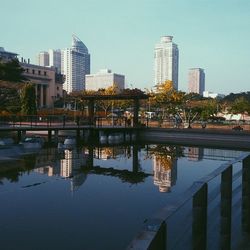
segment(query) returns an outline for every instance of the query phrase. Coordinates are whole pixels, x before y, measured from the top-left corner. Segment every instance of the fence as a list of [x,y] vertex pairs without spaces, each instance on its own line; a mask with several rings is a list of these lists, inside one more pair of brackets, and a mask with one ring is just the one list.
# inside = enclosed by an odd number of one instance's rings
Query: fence
[[[232,161],[222,165],[209,175],[194,183],[183,196],[179,197],[176,201],[168,205],[151,218],[145,221],[142,229],[130,244],[127,249],[133,249],[140,250],[147,249],[151,250],[182,249],[195,249],[199,250],[206,249],[231,249],[239,244],[236,239],[244,241],[244,238],[241,238],[244,232],[250,233],[250,154],[248,153]],[[242,166],[238,166],[242,160]],[[173,218],[177,216],[177,221]],[[176,225],[178,221],[181,225]]]
[[30,127],[37,127],[41,126],[44,127],[63,126],[61,127],[76,125],[83,125],[88,124],[88,119],[87,117],[77,116],[54,115],[41,116],[35,115],[19,115],[17,116],[0,116],[0,126],[6,126],[19,127],[23,126]]
[[[37,115],[11,115],[7,116],[0,116],[0,126],[27,126],[31,127],[40,126],[44,126],[48,127],[59,126],[90,125],[89,117],[85,116],[75,115]],[[123,116],[115,117],[99,117],[95,116],[93,119],[94,125],[98,127],[108,126],[111,127],[127,127],[134,126],[133,119],[129,119]],[[157,119],[151,119],[143,117],[139,117],[139,122],[137,126],[146,127],[176,128],[185,128],[185,124],[180,123],[176,124],[176,122],[172,119],[163,119],[165,120]],[[205,128],[220,129],[232,129],[238,125],[234,122],[222,122],[218,123],[214,122],[215,123],[207,123]],[[239,125],[244,129],[242,130],[250,131],[250,122],[245,122]],[[192,128],[202,128],[202,122],[195,122],[191,124]]]
[[[201,128],[222,129],[232,129],[235,127],[240,126],[245,130],[250,130],[250,121],[212,121],[204,123],[205,122],[199,121],[195,121],[190,124],[192,128]],[[175,119],[164,119],[152,118],[154,119],[144,118],[140,117],[139,121],[140,119],[141,124],[145,124],[148,127],[152,127],[173,128],[188,128],[188,123],[183,122],[179,122],[177,123]],[[205,125],[205,127],[202,126]]]
[[[38,127],[40,126],[45,127],[49,127],[62,126],[60,127],[74,126],[89,125],[89,117],[79,116],[54,115],[43,116],[31,115],[20,115],[18,116],[0,116],[0,126],[5,127],[3,126],[19,127],[23,126],[30,127]],[[98,127],[106,127],[104,126],[113,127],[129,127],[133,126],[133,120],[125,117],[94,117],[94,125]]]

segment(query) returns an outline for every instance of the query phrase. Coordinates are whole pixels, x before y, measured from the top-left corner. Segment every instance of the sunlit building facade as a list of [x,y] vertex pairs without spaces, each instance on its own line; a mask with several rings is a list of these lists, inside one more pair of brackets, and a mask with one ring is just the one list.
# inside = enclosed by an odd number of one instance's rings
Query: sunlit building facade
[[86,75],[85,81],[86,79],[86,90],[94,90],[96,91],[100,89],[104,89],[110,87],[116,87],[118,92],[120,90],[121,90],[125,88],[125,76],[120,74],[112,73],[113,72],[109,69],[101,69],[100,71],[95,74],[92,74]]
[[58,73],[61,73],[61,50],[56,50],[50,49],[48,53],[49,53],[49,65],[50,67],[54,67]]
[[163,83],[167,80],[171,80],[175,89],[178,90],[178,79],[179,57],[179,53],[178,46],[172,41],[173,37],[174,36],[162,36],[160,42],[161,43],[156,44],[154,51],[154,83],[156,86]]
[[80,39],[73,35],[72,40],[72,47],[66,49],[62,51],[62,72],[65,76],[65,81],[63,87],[66,92],[69,93],[76,91],[84,90],[85,88],[85,76],[86,74],[90,74],[90,55],[87,48],[84,44]]
[[43,51],[39,53],[37,57],[37,64],[40,66],[45,66],[43,67],[49,66],[49,53],[47,51]]
[[188,81],[188,92],[191,93],[196,93],[200,95],[203,95],[203,93],[205,90],[205,76],[204,69],[198,68],[191,68],[190,70],[189,68]]
[[25,63],[23,59],[20,63],[21,66],[24,70],[23,75],[27,80],[31,82],[35,85],[36,93],[37,107],[40,108],[49,107],[53,107],[54,103],[54,100],[55,101],[63,96],[63,79],[61,75],[56,72],[55,68],[51,67],[47,67],[35,65],[29,63]]

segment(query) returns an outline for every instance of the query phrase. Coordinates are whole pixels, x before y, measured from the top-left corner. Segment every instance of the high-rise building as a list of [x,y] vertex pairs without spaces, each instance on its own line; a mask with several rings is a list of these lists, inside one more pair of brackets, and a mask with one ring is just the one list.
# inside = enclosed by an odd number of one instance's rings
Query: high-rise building
[[191,68],[190,70],[189,68],[188,85],[188,92],[191,93],[196,93],[202,95],[205,89],[205,76],[204,69],[198,68]]
[[173,36],[162,36],[160,42],[161,43],[156,44],[154,52],[154,81],[155,85],[157,85],[163,83],[167,80],[169,80],[173,81],[173,85],[176,90],[178,90],[178,69],[179,53],[178,46],[174,43],[172,42]]
[[87,48],[84,44],[79,38],[74,35],[72,37],[72,47],[66,49],[62,51],[62,72],[65,76],[65,81],[63,86],[64,90],[68,93],[85,89],[85,76],[86,74],[90,74],[90,55]]
[[110,87],[112,86],[116,86],[118,91],[124,89],[125,87],[125,76],[123,75],[112,73],[112,71],[108,69],[103,69],[98,72],[99,73],[86,75],[85,79],[86,83],[86,90],[96,90]]
[[54,67],[58,73],[61,73],[61,50],[57,50],[49,49],[49,65],[50,67]]
[[56,69],[57,73],[61,73],[61,50],[57,50],[49,49],[49,51],[44,51],[40,52],[37,56],[37,64],[40,66],[48,67],[52,67]]
[[45,66],[43,67],[49,66],[49,53],[47,51],[43,51],[39,53],[37,57],[37,62],[39,66]]

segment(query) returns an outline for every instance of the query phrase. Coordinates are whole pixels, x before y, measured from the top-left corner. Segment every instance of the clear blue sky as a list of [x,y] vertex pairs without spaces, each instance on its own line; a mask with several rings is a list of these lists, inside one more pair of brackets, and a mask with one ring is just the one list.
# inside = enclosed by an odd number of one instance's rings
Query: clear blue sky
[[237,93],[250,90],[250,0],[103,0],[72,0],[68,1],[50,0],[37,1],[33,0],[0,0],[1,18],[0,45],[8,51],[15,52],[35,63],[35,55],[40,51],[51,49],[62,49],[70,46],[72,33],[76,34],[87,46],[91,55],[91,73],[95,73],[101,68],[109,68],[118,73],[125,74],[128,87],[149,88],[153,87],[153,55],[154,47],[162,35],[174,35],[174,41],[179,47],[179,89],[187,92],[187,83],[188,69],[194,67],[200,67],[205,69],[206,77],[206,90],[227,94],[231,92]]

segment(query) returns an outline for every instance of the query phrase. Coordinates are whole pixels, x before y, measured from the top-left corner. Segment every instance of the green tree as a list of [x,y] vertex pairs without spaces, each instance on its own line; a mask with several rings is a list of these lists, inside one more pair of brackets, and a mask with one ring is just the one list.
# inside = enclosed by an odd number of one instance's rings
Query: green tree
[[230,110],[233,114],[239,113],[244,115],[245,112],[250,112],[250,102],[248,101],[243,97],[240,97],[236,99],[235,100],[232,104]]
[[30,115],[34,115],[37,113],[36,100],[36,96],[35,87],[32,83],[28,83],[22,88],[21,93],[21,111],[23,114]]
[[217,100],[215,99],[207,99],[205,100],[199,102],[201,103],[197,104],[200,106],[200,110],[201,110],[200,116],[202,120],[206,120],[211,117],[212,117],[217,114],[219,106],[219,104]]
[[0,60],[0,80],[8,81],[13,82],[21,82],[26,79],[25,78],[22,74],[24,70],[20,65],[18,60],[16,59],[6,62],[4,62]]
[[0,81],[0,112],[15,113],[19,112],[21,108],[20,105],[20,90],[23,86],[23,83],[11,83],[8,81]]

